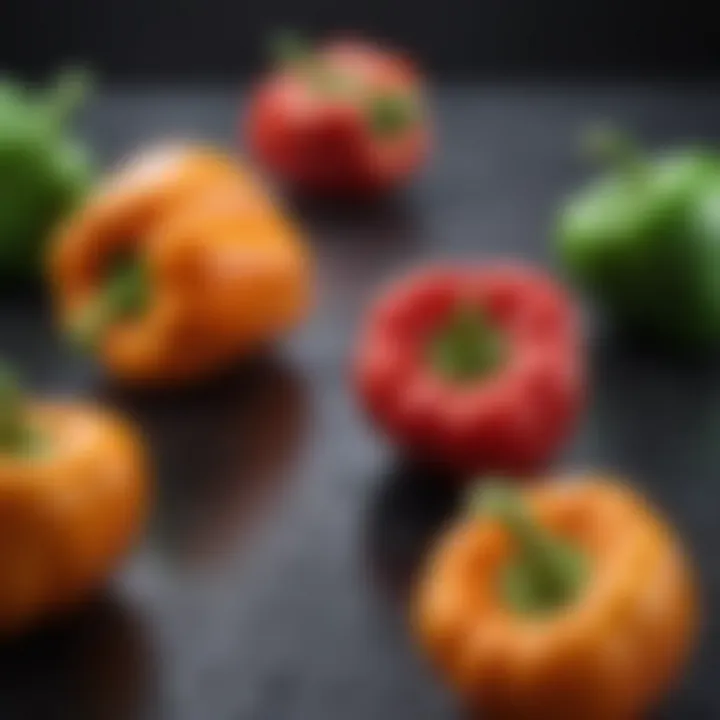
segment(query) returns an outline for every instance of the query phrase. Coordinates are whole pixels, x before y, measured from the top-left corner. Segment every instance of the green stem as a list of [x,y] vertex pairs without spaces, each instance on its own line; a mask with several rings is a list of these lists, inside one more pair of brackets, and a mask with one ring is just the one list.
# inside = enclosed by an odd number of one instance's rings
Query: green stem
[[269,54],[276,63],[282,66],[293,65],[297,65],[308,61],[313,55],[312,47],[308,42],[299,32],[288,29],[278,31],[271,36],[269,44]]
[[73,338],[78,346],[91,350],[96,348],[111,325],[119,320],[140,314],[146,307],[149,295],[149,282],[144,264],[134,257],[117,263],[113,267],[97,293],[84,307],[72,324],[70,331]]
[[1,362],[0,367],[0,452],[16,455],[34,455],[45,446],[41,437],[29,423],[26,408],[26,401],[23,391],[15,373],[8,364]]
[[338,72],[322,59],[303,35],[294,30],[282,30],[273,35],[269,44],[271,57],[281,67],[293,68],[303,74],[312,88],[321,95],[330,96],[340,96],[349,94],[355,86],[351,78],[342,73]]
[[470,381],[491,373],[503,362],[505,355],[505,343],[501,333],[486,317],[480,308],[462,305],[455,310],[446,323],[431,339],[429,346],[429,359],[435,370],[448,379],[459,382]]
[[25,424],[24,411],[24,401],[22,392],[15,374],[8,365],[3,362],[0,366],[0,448],[6,450],[16,446],[22,433],[22,428]]
[[69,68],[60,72],[53,87],[49,92],[46,102],[50,116],[57,127],[62,126],[80,106],[88,94],[92,83],[90,73],[80,68]]
[[481,512],[498,520],[512,536],[516,546],[516,557],[502,570],[501,587],[505,601],[518,612],[525,613],[550,612],[566,605],[575,599],[585,583],[587,572],[587,558],[578,548],[543,527],[532,515],[519,492],[503,483],[486,485],[480,491],[477,503]]
[[416,121],[418,110],[417,104],[412,98],[398,92],[386,93],[372,96],[367,108],[367,117],[370,128],[375,136],[383,138],[395,137],[401,134]]
[[587,130],[582,137],[582,146],[585,154],[594,162],[632,174],[640,174],[646,166],[646,158],[640,147],[630,135],[610,125],[598,125]]

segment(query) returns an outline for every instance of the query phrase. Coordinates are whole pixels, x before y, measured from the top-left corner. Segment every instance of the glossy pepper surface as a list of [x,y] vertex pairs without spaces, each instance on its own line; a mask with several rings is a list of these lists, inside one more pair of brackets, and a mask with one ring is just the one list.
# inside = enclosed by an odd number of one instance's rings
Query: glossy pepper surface
[[55,87],[48,91],[30,90],[11,80],[0,80],[0,280],[5,284],[36,279],[41,275],[43,252],[50,234],[60,220],[76,206],[88,189],[92,173],[87,149],[69,134],[66,123],[85,92],[87,80],[81,73],[69,72],[60,76]]
[[357,346],[354,371],[357,392],[372,418],[406,450],[460,470],[532,471],[549,459],[572,429],[582,404],[584,389],[583,351],[575,311],[562,289],[538,271],[508,264],[492,266],[432,267],[392,284],[371,309]]
[[159,384],[187,380],[209,374],[275,337],[303,317],[309,299],[309,255],[291,223],[285,219],[249,174],[212,149],[194,147],[168,147],[139,156],[109,179],[60,233],[52,249],[50,271],[62,325],[75,340],[96,351],[112,374],[132,381]]
[[558,242],[561,258],[573,278],[588,291],[618,324],[648,337],[677,347],[706,345],[720,340],[720,158],[717,153],[697,148],[673,150],[653,158],[643,155],[629,139],[609,130],[591,135],[591,150],[611,167],[607,173],[572,197],[561,211],[558,224]]
[[252,96],[245,126],[249,146],[261,162],[282,181],[298,189],[318,194],[345,195],[372,194],[393,188],[408,179],[424,161],[429,148],[429,132],[420,77],[406,58],[371,43],[356,41],[334,41],[313,49],[300,41],[286,38],[278,49],[279,61],[277,69],[261,82]]
[[143,446],[136,432],[124,421],[97,407],[73,403],[37,401],[24,398],[5,367],[0,370],[0,633],[16,633],[78,601],[101,584],[140,534],[146,514],[148,490],[148,468]]
[[646,716],[678,678],[696,636],[697,606],[693,575],[672,531],[642,499],[622,484],[602,477],[588,476],[571,483],[553,482],[520,492],[501,485],[486,485],[476,508],[446,534],[431,557],[416,595],[415,620],[419,640],[447,682],[484,718],[491,720],[631,720]]

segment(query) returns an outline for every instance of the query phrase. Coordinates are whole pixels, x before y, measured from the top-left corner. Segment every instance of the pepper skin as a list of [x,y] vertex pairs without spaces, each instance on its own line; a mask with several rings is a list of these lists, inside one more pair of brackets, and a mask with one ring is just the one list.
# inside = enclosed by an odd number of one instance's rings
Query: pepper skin
[[716,152],[699,148],[678,149],[648,158],[628,139],[613,132],[607,131],[591,135],[593,151],[611,168],[597,180],[573,195],[560,211],[557,229],[557,243],[560,257],[569,274],[597,303],[619,327],[675,350],[702,348],[720,342],[720,158]]
[[562,290],[538,271],[508,264],[492,266],[428,268],[392,285],[370,311],[356,351],[354,373],[357,393],[373,420],[406,450],[461,471],[527,472],[535,470],[549,459],[573,428],[584,397],[583,353],[574,309]]
[[0,634],[10,634],[22,631],[84,598],[89,593],[101,585],[138,536],[144,524],[148,499],[148,468],[143,447],[134,430],[120,419],[97,407],[61,402],[37,402],[22,398],[3,369],[0,379]]
[[76,341],[96,351],[112,374],[125,380],[151,384],[182,382],[210,374],[282,333],[303,317],[309,300],[309,256],[292,225],[283,218],[254,180],[222,155],[206,148],[170,147],[139,156],[108,181],[56,239],[50,261],[50,273],[62,325]]
[[248,145],[261,163],[284,183],[311,194],[352,196],[375,194],[397,187],[416,172],[429,153],[430,135],[423,105],[423,90],[417,73],[406,59],[371,43],[356,41],[330,42],[315,50],[297,41],[281,45],[279,66],[260,82],[252,97],[245,127]]
[[680,674],[695,638],[698,614],[693,576],[670,528],[631,489],[602,477],[584,477],[573,483],[553,482],[520,492],[486,485],[479,510],[449,530],[430,559],[415,598],[415,625],[420,642],[447,681],[483,719],[505,720],[636,720],[655,707]]

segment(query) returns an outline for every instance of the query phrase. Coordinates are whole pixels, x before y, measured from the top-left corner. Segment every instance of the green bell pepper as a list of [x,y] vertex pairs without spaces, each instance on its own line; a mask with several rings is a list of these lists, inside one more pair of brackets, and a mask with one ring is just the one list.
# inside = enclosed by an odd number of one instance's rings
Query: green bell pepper
[[571,275],[620,325],[645,336],[677,347],[706,345],[720,340],[720,156],[708,149],[690,148],[671,151],[655,157],[644,156],[630,140],[607,129],[590,136],[591,151],[611,167],[607,173],[572,197],[560,212],[557,235],[560,256]]
[[78,72],[62,73],[52,91],[32,91],[10,80],[0,80],[0,282],[4,285],[14,281],[23,281],[39,275],[45,242],[55,226],[82,198],[92,180],[91,164],[86,149],[66,133],[67,121],[86,93],[88,79]]

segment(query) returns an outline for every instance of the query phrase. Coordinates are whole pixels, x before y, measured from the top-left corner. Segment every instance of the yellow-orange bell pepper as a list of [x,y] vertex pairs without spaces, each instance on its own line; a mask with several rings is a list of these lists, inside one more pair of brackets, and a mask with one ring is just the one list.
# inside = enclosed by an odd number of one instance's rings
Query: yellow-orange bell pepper
[[693,576],[672,532],[642,499],[618,482],[591,477],[572,483],[554,483],[518,492],[503,486],[488,486],[481,495],[480,511],[452,528],[433,554],[417,592],[414,618],[419,639],[444,677],[484,719],[497,720],[637,720],[659,700],[683,667],[696,630],[697,610]]
[[59,402],[37,402],[24,399],[6,369],[0,367],[0,634],[17,632],[77,601],[101,584],[138,535],[145,519],[148,493],[148,468],[142,444],[135,432],[120,419],[95,407]]
[[50,273],[62,325],[76,340],[95,349],[112,374],[129,380],[153,383],[180,381],[207,374],[273,338],[303,316],[309,300],[309,254],[291,224],[281,214],[251,176],[221,154],[203,147],[166,147],[138,156],[112,176],[58,234],[50,252]]

